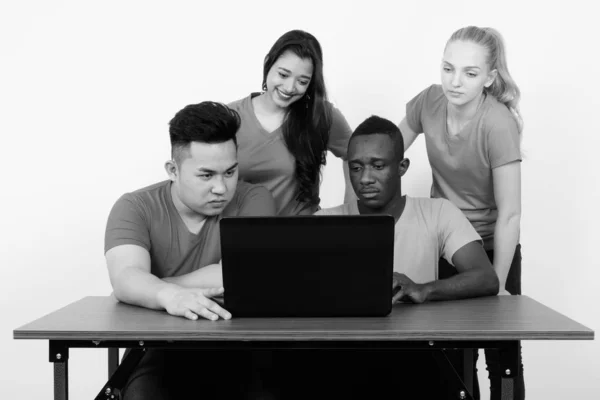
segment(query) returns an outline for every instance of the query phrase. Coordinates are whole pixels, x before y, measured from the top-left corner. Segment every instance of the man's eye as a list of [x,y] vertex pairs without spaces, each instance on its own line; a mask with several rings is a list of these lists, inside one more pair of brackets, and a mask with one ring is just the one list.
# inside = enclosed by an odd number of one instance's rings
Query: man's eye
[[232,171],[227,171],[225,174],[226,177],[231,177],[235,174],[235,170],[230,170]]
[[212,178],[212,174],[200,174],[202,175],[198,175],[201,179],[208,180],[211,178]]

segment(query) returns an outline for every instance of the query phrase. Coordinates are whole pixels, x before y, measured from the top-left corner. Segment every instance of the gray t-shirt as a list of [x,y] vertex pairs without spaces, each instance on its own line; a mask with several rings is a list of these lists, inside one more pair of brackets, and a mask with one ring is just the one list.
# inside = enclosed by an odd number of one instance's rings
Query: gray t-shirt
[[152,274],[160,278],[183,275],[221,260],[219,220],[224,216],[271,216],[276,213],[272,196],[266,188],[238,181],[237,189],[231,201],[220,215],[208,217],[198,234],[191,233],[181,218],[173,203],[171,195],[171,181],[164,181],[121,196],[114,205],[109,216],[105,233],[105,252],[116,246],[128,244],[139,245],[150,253]]
[[[276,202],[277,214],[282,216],[295,215],[309,215],[317,211],[317,206],[307,203],[301,203],[296,200],[298,185],[295,175],[295,158],[287,149],[281,127],[272,132],[267,132],[262,126],[256,117],[252,103],[253,94],[240,100],[230,103],[228,106],[237,111],[241,118],[241,125],[237,134],[238,148],[238,156],[240,179],[255,184],[260,184],[270,190]],[[339,110],[329,103],[326,104],[332,108],[332,121],[329,138],[328,149],[336,156],[346,160],[347,148],[352,131],[344,117]]]
[[432,169],[433,181],[430,195],[435,198],[446,198],[462,210],[482,238],[486,249],[492,249],[497,210],[494,194],[492,169],[516,161],[521,161],[520,144],[520,137],[516,121],[509,109],[490,95],[486,97],[476,114],[466,126],[457,135],[450,135],[447,130],[447,100],[440,85],[432,85],[406,104],[406,120],[411,129],[416,133],[424,133],[428,157]]
[[[444,257],[453,266],[452,259],[455,252],[468,243],[482,240],[460,210],[446,199],[414,198],[406,196],[406,203],[402,214],[395,225],[394,252],[394,271],[405,274],[416,283],[427,283],[438,279],[438,264],[440,257]],[[320,210],[315,215],[360,215],[357,202],[353,202],[336,207]]]

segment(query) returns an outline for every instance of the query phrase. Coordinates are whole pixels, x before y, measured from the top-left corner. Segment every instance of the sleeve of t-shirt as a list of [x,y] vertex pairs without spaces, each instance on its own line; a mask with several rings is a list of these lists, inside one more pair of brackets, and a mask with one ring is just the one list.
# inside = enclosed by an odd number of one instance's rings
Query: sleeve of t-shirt
[[276,208],[275,201],[269,190],[262,186],[254,185],[249,189],[247,190],[241,202],[238,215],[241,216],[276,216]]
[[131,244],[140,246],[149,251],[151,246],[149,227],[142,208],[132,195],[126,194],[120,197],[112,208],[108,218],[105,234],[105,253],[112,248],[120,245]]
[[440,248],[440,254],[453,266],[452,258],[455,252],[467,244],[474,241],[481,242],[481,238],[465,216],[454,204],[447,200],[443,199],[439,199],[438,220],[438,241]]
[[499,109],[492,115],[488,115],[487,121],[488,135],[488,155],[491,168],[495,168],[509,163],[515,161],[521,161],[520,142],[520,136],[517,123],[511,113],[508,109]]
[[352,134],[352,130],[349,125],[346,119],[343,115],[335,106],[331,105],[331,114],[332,120],[329,138],[328,149],[337,157],[346,160],[347,158],[347,152],[349,140]]
[[425,89],[412,99],[406,104],[406,115],[405,117],[408,124],[412,131],[418,134],[423,133],[422,118],[422,114],[426,107],[429,93],[433,85]]

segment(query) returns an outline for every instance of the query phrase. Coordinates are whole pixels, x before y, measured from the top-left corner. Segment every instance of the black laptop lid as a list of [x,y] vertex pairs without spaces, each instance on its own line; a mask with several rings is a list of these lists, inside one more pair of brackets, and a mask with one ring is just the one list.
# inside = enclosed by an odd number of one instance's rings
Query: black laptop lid
[[391,312],[394,231],[394,218],[388,215],[370,216],[306,216],[284,217],[242,217],[224,218],[220,222],[225,307],[234,317],[310,317],[333,316],[383,316]]

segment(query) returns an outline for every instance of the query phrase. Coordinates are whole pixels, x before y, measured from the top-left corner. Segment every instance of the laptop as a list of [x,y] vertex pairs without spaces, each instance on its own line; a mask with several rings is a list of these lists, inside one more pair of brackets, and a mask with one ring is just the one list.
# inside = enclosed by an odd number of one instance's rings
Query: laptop
[[388,215],[350,216],[239,217],[222,218],[220,227],[224,292],[224,307],[235,317],[354,317],[385,316],[391,312],[394,235],[394,218]]

